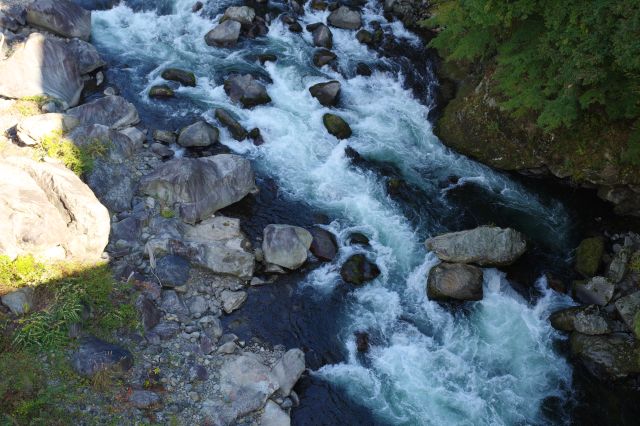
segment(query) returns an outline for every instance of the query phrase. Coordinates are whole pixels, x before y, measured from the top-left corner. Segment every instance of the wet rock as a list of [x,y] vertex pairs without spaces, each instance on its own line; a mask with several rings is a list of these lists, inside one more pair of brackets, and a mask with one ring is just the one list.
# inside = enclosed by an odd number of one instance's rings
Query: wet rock
[[326,2],[322,0],[312,0],[310,6],[312,10],[315,10],[322,11],[326,10],[328,5],[327,2]]
[[36,33],[32,33],[25,42],[18,45],[10,57],[0,62],[0,96],[11,98],[21,98],[45,95],[58,100],[66,107],[77,105],[84,85],[77,60],[75,54],[65,41]]
[[16,128],[18,137],[23,144],[28,145],[35,145],[40,143],[44,138],[48,136],[67,133],[75,128],[79,125],[79,120],[75,117],[59,113],[49,113],[47,114],[35,115],[22,119]]
[[162,314],[152,299],[146,296],[141,295],[136,302],[136,306],[140,313],[143,325],[145,330],[148,331],[152,329],[158,325],[162,316]]
[[357,64],[356,69],[356,73],[357,75],[366,76],[370,76],[372,75],[372,71],[370,67],[366,64],[361,62]]
[[329,25],[339,28],[351,30],[359,29],[362,25],[361,17],[359,12],[351,10],[346,6],[341,6],[335,10],[331,13],[327,19]]
[[224,290],[220,297],[224,311],[228,314],[236,310],[246,301],[247,297],[247,293],[243,291],[236,291]]
[[499,266],[512,264],[526,251],[526,243],[523,235],[513,229],[488,226],[483,226],[475,229],[445,234],[426,240],[426,248],[433,251],[439,259],[449,262],[473,263],[483,266]]
[[209,216],[218,210],[239,201],[255,188],[255,178],[249,161],[239,156],[231,154],[221,154],[212,157],[192,158],[181,158],[170,160],[142,179],[140,189],[144,194],[156,197],[167,205],[177,204],[181,218],[188,223],[195,223]]
[[604,306],[609,303],[613,295],[615,287],[610,281],[603,277],[595,277],[587,281],[577,283],[574,287],[575,293],[577,298],[584,303],[591,304],[595,304],[600,306]]
[[598,271],[604,251],[604,240],[600,237],[586,238],[581,242],[576,250],[576,260],[575,267],[576,271],[587,277],[593,277]]
[[252,139],[254,145],[257,146],[264,144],[264,140],[262,137],[261,132],[259,128],[253,128],[248,134],[249,138]]
[[264,254],[264,258],[267,263],[277,265],[291,270],[299,268],[307,260],[307,251],[309,250],[313,237],[307,230],[296,226],[271,224],[266,226],[263,233],[263,238],[262,249]]
[[356,33],[356,38],[360,43],[367,45],[372,45],[373,43],[373,34],[367,30],[362,29]]
[[231,134],[233,138],[239,141],[245,140],[247,136],[247,132],[238,121],[229,114],[226,110],[219,108],[215,109],[215,117],[223,126],[227,127]]
[[205,41],[207,45],[218,47],[234,47],[237,43],[240,35],[241,27],[241,23],[233,20],[228,20],[219,24],[205,35]]
[[368,333],[364,332],[357,332],[355,333],[356,341],[356,347],[358,352],[364,353],[368,352],[369,348],[369,337]]
[[91,190],[81,179],[64,166],[46,162],[38,162],[26,157],[5,157],[0,160],[0,253],[13,258],[18,255],[31,254],[38,257],[56,260],[73,259],[90,261],[99,259],[107,244],[110,230],[110,216],[106,208],[100,203]]
[[150,391],[142,390],[134,390],[129,396],[128,400],[131,405],[139,409],[145,409],[160,404],[160,396],[154,392]]
[[273,368],[271,372],[276,379],[279,386],[279,393],[284,396],[289,395],[294,386],[304,371],[305,369],[305,357],[303,352],[299,349],[289,349]]
[[12,313],[17,316],[30,312],[33,305],[33,288],[29,287],[25,287],[15,290],[6,294],[1,297],[2,304],[9,308]]
[[161,283],[165,287],[179,287],[187,283],[190,273],[190,261],[181,256],[172,255],[168,255],[161,258],[156,261],[156,274]]
[[236,21],[242,24],[242,26],[250,26],[256,16],[254,9],[250,7],[246,6],[231,6],[226,9],[224,15],[220,20],[220,24],[221,23],[227,20],[231,20]]
[[216,128],[203,121],[198,121],[182,129],[180,132],[177,140],[178,144],[184,147],[207,147],[216,144],[219,140],[219,130]]
[[[106,65],[106,62],[102,59],[97,50],[93,45],[85,41],[75,38],[68,42],[67,46],[73,53],[76,60],[81,74],[88,74]],[[97,81],[98,87],[102,82]]]
[[312,38],[314,46],[319,47],[330,49],[333,47],[333,38],[332,33],[328,26],[321,23],[315,27],[312,31]]
[[442,263],[432,268],[429,273],[427,283],[427,295],[430,300],[443,301],[457,300],[468,301],[473,301],[482,300],[483,296],[483,273],[480,268],[470,265],[451,263]]
[[154,130],[152,134],[153,139],[160,142],[167,144],[172,144],[177,142],[177,138],[175,133],[171,131],[161,130]]
[[313,239],[309,250],[319,259],[325,261],[332,261],[336,256],[338,249],[336,238],[332,233],[321,228],[313,227],[310,231]]
[[370,244],[369,238],[365,235],[357,232],[355,233],[350,234],[349,239],[349,244],[356,245],[369,246]]
[[313,56],[313,62],[315,66],[320,67],[331,63],[337,58],[336,54],[326,49],[318,49]]
[[224,83],[224,89],[226,93],[232,101],[241,103],[244,108],[250,108],[271,102],[271,99],[267,93],[266,88],[252,76],[248,74],[243,75],[235,75],[228,78]]
[[140,120],[135,106],[119,96],[107,96],[68,110],[67,114],[75,117],[79,120],[81,125],[101,124],[115,130],[123,129],[137,124]]
[[150,147],[151,151],[155,154],[159,156],[163,159],[168,159],[174,156],[175,152],[166,146],[160,143],[153,143]]
[[155,85],[150,88],[148,95],[151,98],[171,98],[175,96],[174,90],[167,85]]
[[598,307],[593,305],[588,306],[575,307],[561,310],[552,314],[550,318],[551,325],[558,330],[567,331],[576,331],[583,334],[592,335],[608,334],[612,331],[607,320]]
[[615,308],[617,313],[630,330],[635,333],[638,338],[640,338],[638,335],[640,332],[637,328],[635,319],[640,311],[640,291],[637,291],[626,296],[619,298],[615,303]]
[[192,13],[196,13],[200,11],[203,7],[204,5],[202,1],[196,1],[192,7]]
[[274,54],[260,54],[259,56],[258,54],[258,59],[261,64],[265,64],[267,62],[276,62],[277,60],[277,56]]
[[640,349],[637,341],[622,335],[592,336],[582,334],[574,332],[571,336],[570,341],[570,345],[572,356],[577,357],[592,375],[601,380],[617,380],[626,378],[631,375],[635,375],[640,373]]
[[376,264],[368,260],[364,254],[355,254],[347,259],[340,270],[340,275],[345,282],[357,285],[363,284],[374,279],[380,275],[380,270]]
[[184,86],[192,87],[196,87],[196,78],[193,72],[188,71],[176,68],[168,68],[161,73],[161,77],[166,80],[178,82]]
[[129,370],[133,365],[133,356],[129,351],[121,347],[109,343],[92,336],[82,338],[78,347],[71,356],[71,364],[74,370],[79,374],[83,376],[92,376],[99,371],[115,368],[119,368],[125,371]]
[[330,134],[334,136],[338,139],[347,139],[352,135],[352,131],[350,127],[346,121],[340,117],[334,114],[327,113],[323,115],[323,123],[325,127]]
[[269,399],[266,404],[264,408],[264,412],[260,420],[260,426],[290,426],[291,423],[289,415],[277,404]]
[[34,0],[27,8],[26,20],[30,25],[44,29],[63,37],[71,38],[76,37],[86,41],[91,37],[91,13],[70,1],[66,0]]
[[319,101],[321,105],[329,107],[337,105],[340,92],[341,84],[337,81],[330,81],[328,82],[315,84],[308,89],[311,95]]

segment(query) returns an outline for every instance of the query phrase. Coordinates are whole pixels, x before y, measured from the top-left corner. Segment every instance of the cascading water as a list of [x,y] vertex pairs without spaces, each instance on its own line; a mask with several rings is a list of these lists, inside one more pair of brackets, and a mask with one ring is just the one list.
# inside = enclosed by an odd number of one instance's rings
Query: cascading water
[[[514,180],[446,149],[435,137],[426,118],[429,111],[406,86],[402,68],[392,59],[383,57],[356,41],[353,32],[332,28],[338,70],[318,69],[310,63],[314,50],[309,33],[293,34],[275,19],[266,37],[247,41],[232,50],[208,47],[202,38],[215,22],[191,12],[192,0],[145,2],[128,0],[109,10],[94,12],[93,41],[113,65],[112,74],[127,82],[124,94],[138,106],[143,116],[174,128],[188,117],[202,115],[213,123],[212,108],[221,106],[235,114],[246,128],[260,128],[266,143],[259,147],[233,140],[223,128],[221,141],[231,149],[252,158],[259,174],[275,179],[285,197],[305,203],[334,219],[329,226],[338,236],[342,246],[337,260],[313,270],[298,287],[312,290],[318,299],[327,298],[340,284],[339,265],[354,251],[364,252],[378,264],[383,274],[373,282],[348,294],[338,322],[341,331],[339,339],[348,355],[341,363],[325,365],[313,374],[340,387],[355,401],[372,412],[377,422],[392,424],[542,424],[551,421],[542,414],[545,399],[568,399],[571,387],[571,368],[552,348],[557,337],[546,320],[550,311],[570,302],[546,289],[544,278],[536,282],[542,296],[530,303],[513,290],[500,271],[485,269],[485,299],[464,310],[449,310],[427,300],[424,288],[426,273],[437,261],[422,245],[426,237],[459,225],[460,203],[451,196],[459,187],[472,187],[476,195],[475,207],[510,216],[519,229],[541,245],[560,252],[569,245],[570,222],[561,203],[536,195]],[[222,89],[222,79],[232,72],[252,73],[269,80],[270,104],[246,110],[232,104]],[[339,114],[350,123],[355,135],[341,142],[326,133],[321,116],[330,111],[311,97],[307,87],[329,79],[338,80],[342,86]],[[198,87],[177,89],[177,100],[164,103],[148,100],[147,89],[161,81],[159,73],[170,65],[194,71],[198,79]],[[404,201],[389,197],[385,178],[376,167],[356,167],[344,153],[347,146],[356,150],[369,164],[392,168],[412,189],[414,196]],[[387,31],[419,48],[421,42],[398,23],[387,23],[377,5],[367,5],[362,14],[366,26],[376,19]],[[372,245],[366,249],[345,244],[349,234],[356,230],[370,235]],[[370,333],[372,346],[366,355],[357,354],[354,334],[357,330]],[[314,12],[307,7],[302,24],[326,21],[329,12]],[[375,70],[371,77],[355,76],[353,71],[357,62],[365,62]],[[257,54],[276,53],[278,62],[258,65]],[[229,4],[210,2],[206,6],[220,13]],[[566,420],[562,413],[552,421]]]

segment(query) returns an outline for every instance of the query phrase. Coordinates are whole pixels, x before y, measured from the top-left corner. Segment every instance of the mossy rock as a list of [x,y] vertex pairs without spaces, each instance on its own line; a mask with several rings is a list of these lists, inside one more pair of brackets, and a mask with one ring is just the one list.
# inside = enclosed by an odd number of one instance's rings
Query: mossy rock
[[196,78],[193,72],[175,68],[168,68],[162,72],[161,77],[166,80],[176,81],[185,86],[193,87],[196,86]]
[[154,98],[170,98],[174,97],[174,92],[169,86],[165,85],[158,85],[151,87],[151,88],[149,92],[149,97]]
[[594,276],[598,271],[604,251],[604,240],[600,237],[593,237],[585,239],[581,242],[576,250],[576,258],[575,267],[576,271],[585,276],[590,277]]
[[346,121],[340,117],[334,114],[327,113],[323,117],[323,122],[328,132],[334,136],[339,139],[347,139],[352,135],[352,131],[350,127]]

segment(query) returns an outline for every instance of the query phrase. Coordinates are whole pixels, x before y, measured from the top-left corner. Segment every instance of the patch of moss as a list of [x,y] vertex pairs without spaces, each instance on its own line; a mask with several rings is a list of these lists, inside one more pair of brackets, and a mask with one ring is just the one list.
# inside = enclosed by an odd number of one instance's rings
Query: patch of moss
[[174,211],[172,209],[168,208],[164,207],[166,208],[162,208],[160,213],[163,218],[170,219],[175,217],[176,215]]
[[37,261],[32,255],[20,256],[13,260],[5,255],[0,255],[0,293],[5,288],[17,288],[30,285],[36,285],[50,278],[55,275],[54,269],[48,268],[44,263]]
[[629,264],[629,267],[632,272],[640,273],[640,250],[635,252],[634,252],[631,257]]
[[604,250],[604,240],[599,237],[586,238],[581,242],[576,250],[576,260],[575,267],[576,271],[587,277],[591,277],[595,275],[599,268]]
[[59,160],[68,168],[73,171],[76,175],[81,176],[90,172],[93,168],[95,159],[104,156],[108,152],[109,144],[97,139],[92,140],[82,146],[78,146],[64,136],[63,132],[53,132],[42,139],[40,147],[42,155],[48,156]]

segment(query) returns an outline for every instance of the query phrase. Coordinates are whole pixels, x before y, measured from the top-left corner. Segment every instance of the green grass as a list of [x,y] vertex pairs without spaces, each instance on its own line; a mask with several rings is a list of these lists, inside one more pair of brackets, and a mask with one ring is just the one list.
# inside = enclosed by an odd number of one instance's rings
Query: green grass
[[51,268],[47,268],[45,264],[37,261],[34,257],[29,255],[25,256],[20,256],[13,260],[4,255],[0,255],[0,290],[4,287],[15,288],[31,285],[36,285],[45,281],[55,275],[55,271]]
[[110,144],[97,139],[93,140],[82,146],[78,146],[64,136],[63,132],[54,132],[42,139],[40,146],[40,155],[47,156],[60,160],[63,164],[77,175],[82,176],[93,169],[95,159],[106,155]]

